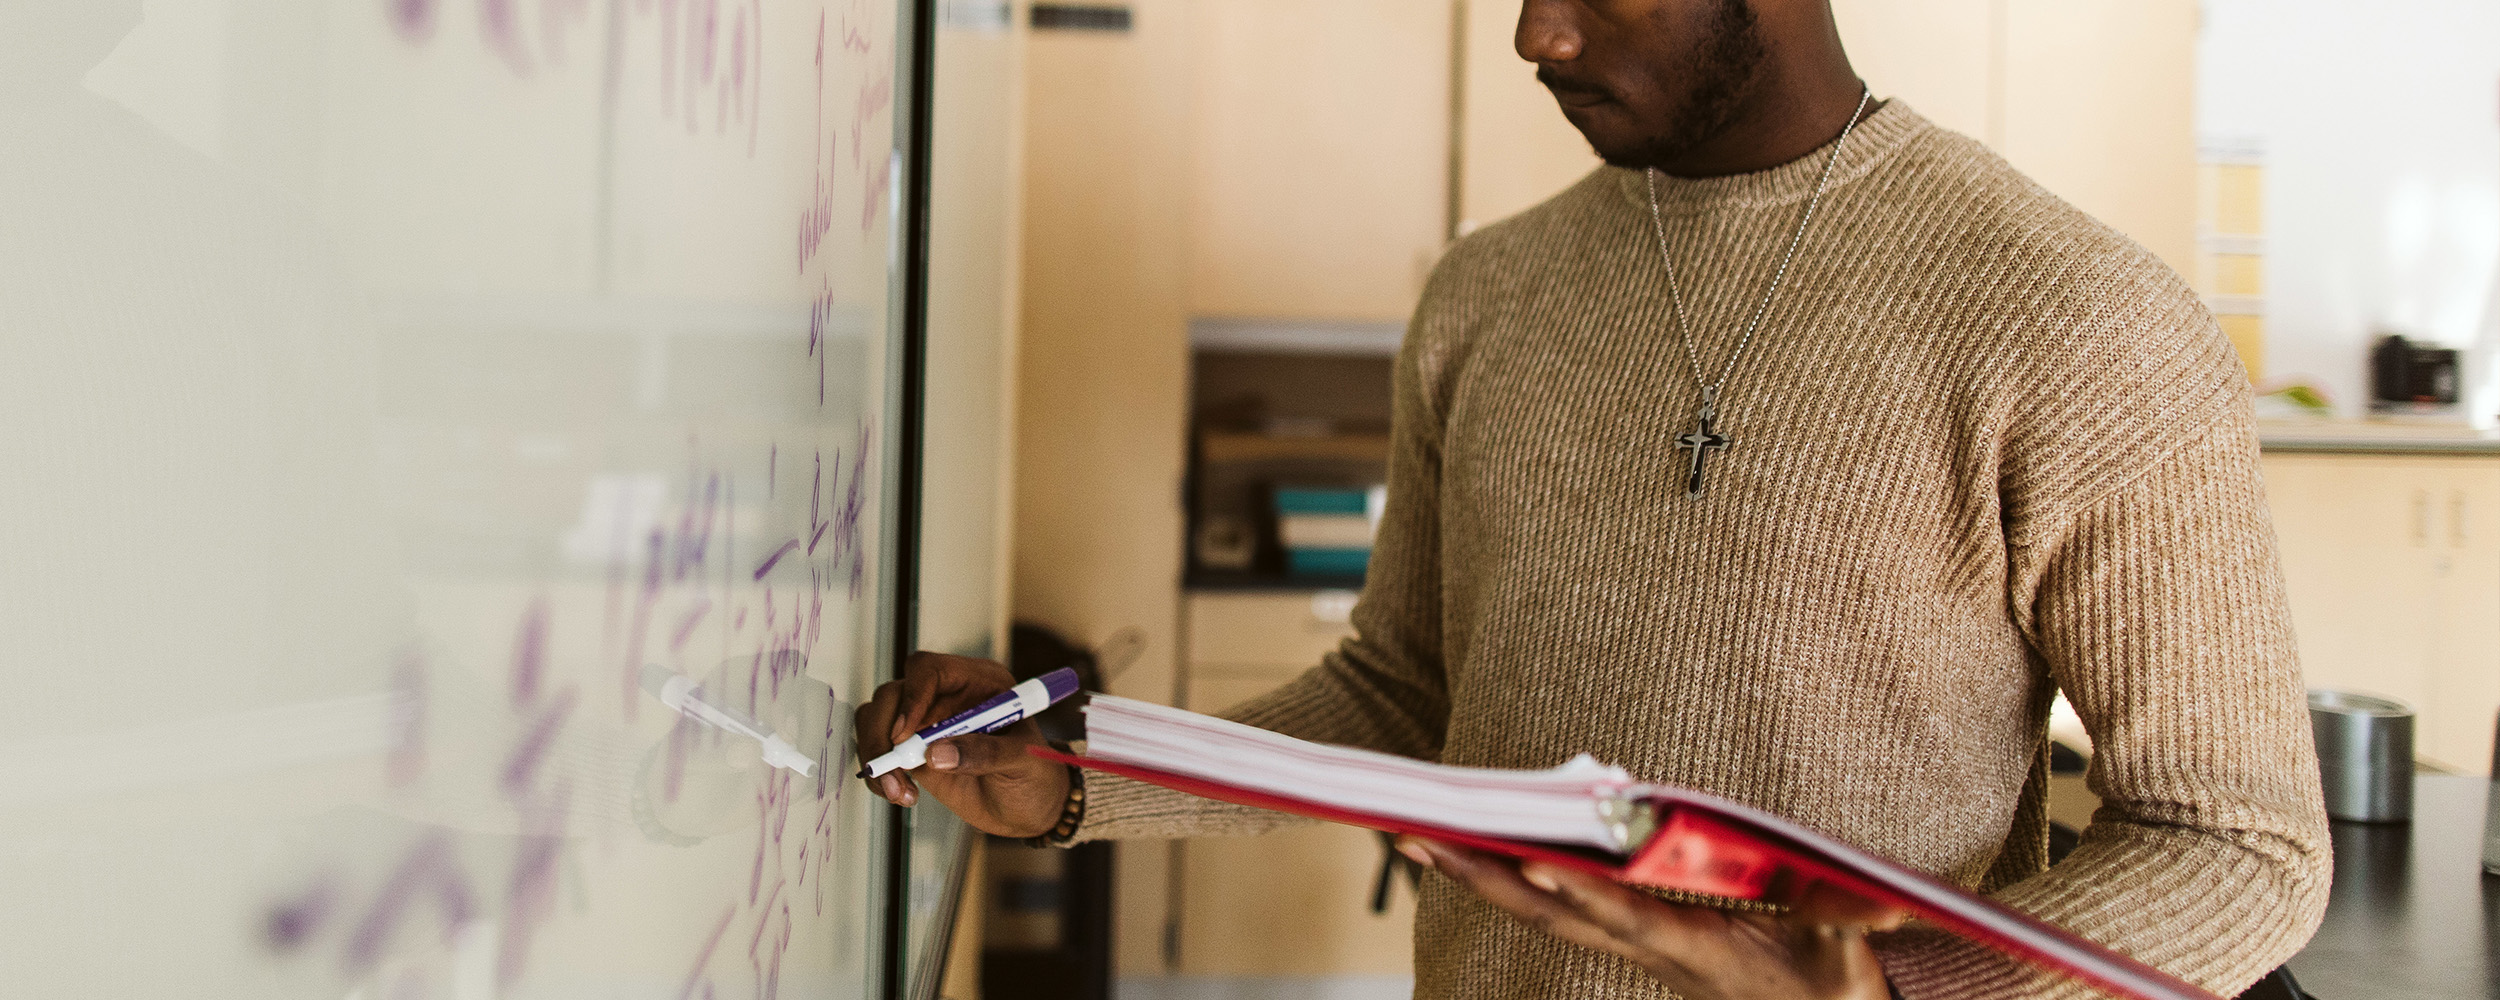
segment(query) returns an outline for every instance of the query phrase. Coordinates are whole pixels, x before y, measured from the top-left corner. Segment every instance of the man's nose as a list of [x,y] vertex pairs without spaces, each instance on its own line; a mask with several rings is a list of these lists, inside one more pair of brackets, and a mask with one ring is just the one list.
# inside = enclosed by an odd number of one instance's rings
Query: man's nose
[[1583,41],[1571,0],[1524,0],[1514,39],[1515,50],[1522,59],[1541,64],[1568,63],[1582,53]]

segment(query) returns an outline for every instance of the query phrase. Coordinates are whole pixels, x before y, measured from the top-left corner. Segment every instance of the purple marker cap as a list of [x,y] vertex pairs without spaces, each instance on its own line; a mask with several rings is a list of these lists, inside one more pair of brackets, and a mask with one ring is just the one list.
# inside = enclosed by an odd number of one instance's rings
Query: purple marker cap
[[1061,668],[1045,674],[1039,678],[1047,691],[1050,702],[1054,704],[1071,696],[1080,690],[1080,683],[1077,673],[1071,668]]

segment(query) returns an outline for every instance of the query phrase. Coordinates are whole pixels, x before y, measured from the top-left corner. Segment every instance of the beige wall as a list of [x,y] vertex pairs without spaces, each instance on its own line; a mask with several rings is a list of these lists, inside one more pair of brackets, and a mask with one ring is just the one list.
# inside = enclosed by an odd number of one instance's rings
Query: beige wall
[[[1037,32],[1029,47],[1024,306],[1020,374],[1013,604],[1016,617],[1051,627],[1077,642],[1096,646],[1126,627],[1142,632],[1146,650],[1112,685],[1121,694],[1167,702],[1172,696],[1181,555],[1181,489],[1185,416],[1184,234],[1187,89],[1171,83],[1185,77],[1190,0],[1137,0],[1134,35]],[[1123,844],[1116,876],[1121,930],[1114,959],[1123,973],[1160,971],[1166,855],[1156,844]]]
[[2004,127],[1998,147],[2012,163],[2052,191],[2147,246],[2184,275],[2194,271],[2196,196],[2195,58],[2197,11],[2194,0],[1997,0],[2006,5],[2006,59],[2003,74]]

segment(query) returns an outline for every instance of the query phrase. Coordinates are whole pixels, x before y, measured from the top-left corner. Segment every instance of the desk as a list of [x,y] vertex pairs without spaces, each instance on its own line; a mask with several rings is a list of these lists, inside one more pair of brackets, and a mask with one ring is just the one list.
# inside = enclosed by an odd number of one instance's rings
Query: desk
[[2305,991],[2323,1000],[2500,1000],[2500,876],[2485,875],[2480,862],[2487,780],[2479,777],[2423,774],[2417,777],[2414,822],[2408,825],[2332,824],[2335,876],[2328,910],[2317,936],[2289,965]]

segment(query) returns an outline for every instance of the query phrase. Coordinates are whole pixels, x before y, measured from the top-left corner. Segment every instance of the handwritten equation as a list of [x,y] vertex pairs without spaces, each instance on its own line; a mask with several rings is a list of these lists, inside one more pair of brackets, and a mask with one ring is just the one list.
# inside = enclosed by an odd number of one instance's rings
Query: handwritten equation
[[[346,870],[323,870],[305,888],[270,903],[259,918],[262,939],[274,953],[291,956],[328,952],[348,981],[434,982],[389,960],[405,950],[487,950],[499,993],[526,979],[545,927],[563,916],[565,858],[586,843],[576,824],[576,768],[561,766],[563,748],[586,722],[582,686],[566,677],[587,670],[639,677],[646,659],[681,669],[699,625],[714,620],[724,643],[747,651],[703,672],[702,697],[768,721],[817,755],[812,777],[773,767],[724,770],[718,761],[736,738],[680,715],[651,748],[648,784],[634,792],[664,811],[698,782],[746,788],[744,877],[723,889],[724,909],[697,946],[682,996],[713,996],[719,963],[734,961],[764,1000],[775,997],[798,923],[827,916],[828,886],[839,852],[837,808],[847,788],[848,707],[834,691],[806,676],[821,644],[829,605],[856,606],[866,582],[875,426],[869,423],[844,448],[793,453],[771,444],[762,488],[769,510],[788,503],[794,523],[760,555],[742,558],[736,552],[737,477],[722,469],[690,466],[680,498],[607,575],[607,613],[598,617],[599,646],[613,652],[609,665],[561,661],[553,650],[559,613],[545,596],[526,603],[512,621],[495,705],[503,742],[489,775],[441,774],[439,761],[458,758],[457,748],[428,744],[449,707],[437,696],[446,683],[424,655],[409,651],[393,662],[393,732],[380,777],[385,788],[404,793],[430,784],[486,783],[504,805],[509,834],[483,838],[439,828],[418,827],[386,868],[361,878]],[[630,679],[618,715],[630,721],[653,698]],[[650,833],[675,847],[713,844],[717,836]],[[805,518],[797,521],[798,495],[780,495],[803,482]],[[795,476],[781,466],[804,462]]]
[[[763,95],[764,22],[762,0],[612,0],[607,6],[607,59],[625,58],[624,39],[645,33],[634,29],[647,25],[655,38],[647,54],[656,61],[658,110],[664,118],[679,121],[688,134],[742,132],[752,155],[760,135]],[[571,70],[581,52],[600,42],[590,0],[475,0],[479,46],[510,74],[519,78]],[[446,0],[383,0],[384,15],[400,39],[420,47],[436,41]],[[612,103],[619,95],[621,75],[613,66],[604,74],[603,85]]]

